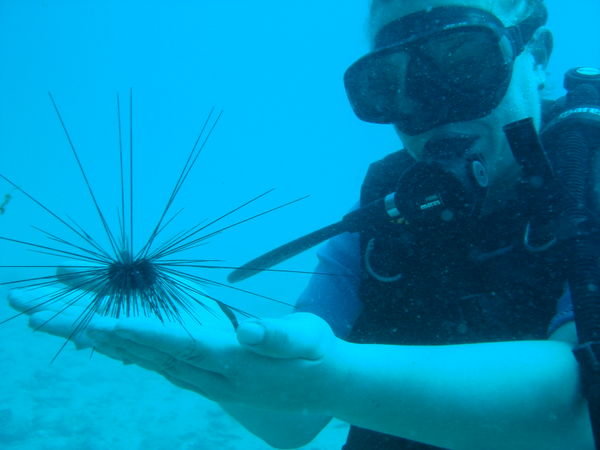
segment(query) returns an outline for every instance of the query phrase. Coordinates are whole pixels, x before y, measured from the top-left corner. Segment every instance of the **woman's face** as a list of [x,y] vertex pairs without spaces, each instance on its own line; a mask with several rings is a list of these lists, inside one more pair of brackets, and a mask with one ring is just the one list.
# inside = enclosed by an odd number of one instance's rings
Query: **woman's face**
[[[504,125],[531,116],[538,127],[541,119],[541,100],[540,87],[544,80],[544,68],[536,65],[533,55],[526,49],[515,60],[512,76],[507,92],[500,104],[488,115],[482,118],[442,125],[420,134],[410,136],[397,129],[398,134],[409,153],[417,160],[422,158],[425,145],[430,140],[440,138],[452,133],[459,133],[479,136],[484,160],[490,176],[490,191],[500,192],[504,189],[512,186],[518,177],[519,168],[513,157],[503,132]],[[395,0],[387,3],[374,11],[371,20],[372,31],[375,35],[378,30],[390,22],[406,15],[440,6],[467,6],[479,8],[495,14],[506,25],[512,25],[515,19],[511,17],[500,17],[498,5],[501,1],[496,3],[485,0]],[[486,55],[480,55],[484,61]]]

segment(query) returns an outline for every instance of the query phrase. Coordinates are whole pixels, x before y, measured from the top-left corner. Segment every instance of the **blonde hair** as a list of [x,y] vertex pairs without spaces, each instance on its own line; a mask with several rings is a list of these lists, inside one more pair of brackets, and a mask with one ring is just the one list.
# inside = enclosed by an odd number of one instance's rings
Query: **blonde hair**
[[[369,33],[372,39],[377,29],[393,20],[401,15],[405,15],[423,9],[423,5],[433,8],[440,6],[446,6],[449,4],[448,0],[431,0],[427,1],[401,0],[371,0],[370,4],[369,21],[368,25]],[[536,9],[543,5],[544,0],[460,0],[451,4],[458,6],[466,6],[475,7],[487,10],[495,15],[507,26],[513,25],[525,19]]]

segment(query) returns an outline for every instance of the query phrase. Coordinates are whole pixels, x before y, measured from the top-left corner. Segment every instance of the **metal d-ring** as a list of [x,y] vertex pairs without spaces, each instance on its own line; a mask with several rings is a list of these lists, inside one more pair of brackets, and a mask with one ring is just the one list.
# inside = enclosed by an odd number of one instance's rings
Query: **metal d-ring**
[[371,255],[374,249],[374,245],[375,239],[371,238],[368,242],[366,247],[365,256],[365,266],[367,273],[380,282],[391,283],[399,280],[404,276],[400,273],[393,276],[384,276],[376,273],[372,266],[371,261]]
[[529,220],[526,225],[525,232],[523,242],[525,248],[529,251],[533,253],[543,252],[547,250],[556,244],[557,240],[556,236],[554,236],[547,242],[541,245],[537,246],[532,245],[529,239],[531,226],[531,222]]

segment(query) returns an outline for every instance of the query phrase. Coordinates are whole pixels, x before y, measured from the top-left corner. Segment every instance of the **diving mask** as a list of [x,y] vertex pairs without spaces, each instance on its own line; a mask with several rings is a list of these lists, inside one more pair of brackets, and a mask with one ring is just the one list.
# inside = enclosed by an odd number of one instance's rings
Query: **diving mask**
[[435,8],[408,15],[385,25],[375,37],[374,51],[361,58],[348,68],[344,77],[346,92],[356,115],[366,122],[393,124],[401,131],[409,135],[416,135],[447,123],[471,120],[486,116],[497,107],[505,95],[511,80],[514,61],[537,30],[547,19],[546,9],[542,6],[526,19],[515,26],[506,27],[492,14],[476,8],[452,6]]

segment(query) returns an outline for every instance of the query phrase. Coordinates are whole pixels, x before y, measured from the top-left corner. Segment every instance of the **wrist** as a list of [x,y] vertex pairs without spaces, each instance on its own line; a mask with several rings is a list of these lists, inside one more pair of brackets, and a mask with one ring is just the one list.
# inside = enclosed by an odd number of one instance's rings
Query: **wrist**
[[347,391],[352,388],[351,380],[352,354],[356,345],[335,337],[330,342],[322,357],[318,362],[319,366],[319,370],[314,373],[310,385],[311,394],[307,399],[310,403],[306,408],[310,410],[331,416],[335,416],[337,411],[343,410],[349,396]]

